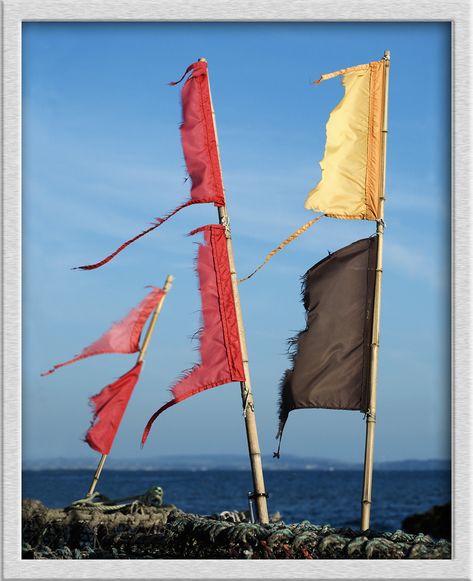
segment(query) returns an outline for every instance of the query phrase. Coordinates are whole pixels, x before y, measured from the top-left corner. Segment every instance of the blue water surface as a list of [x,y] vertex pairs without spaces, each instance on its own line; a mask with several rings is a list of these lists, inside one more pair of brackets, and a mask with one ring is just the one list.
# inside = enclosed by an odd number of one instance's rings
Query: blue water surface
[[[284,471],[266,471],[265,476],[266,488],[270,495],[268,503],[270,514],[278,510],[286,524],[308,520],[316,524],[330,524],[335,527],[359,527],[362,471],[328,471],[288,470]],[[247,494],[252,488],[250,473],[245,471],[219,470],[195,471],[126,471],[105,469],[99,482],[98,491],[114,499],[142,493],[152,485],[163,486],[165,503],[171,503],[188,512],[205,515],[226,510],[244,510],[248,508]],[[374,471],[371,528],[384,531],[393,531],[401,528],[401,522],[406,516],[429,509],[433,505],[448,502],[451,494],[450,475],[449,471]],[[23,498],[35,498],[52,508],[63,507],[85,496],[94,472],[87,470],[39,470],[23,472],[22,493]]]

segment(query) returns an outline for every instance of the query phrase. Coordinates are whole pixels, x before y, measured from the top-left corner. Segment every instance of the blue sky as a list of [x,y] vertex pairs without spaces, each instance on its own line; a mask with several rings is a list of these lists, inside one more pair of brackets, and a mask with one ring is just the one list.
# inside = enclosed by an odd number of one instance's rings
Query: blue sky
[[[200,302],[194,270],[195,240],[184,235],[192,229],[218,220],[212,205],[189,207],[96,272],[72,271],[71,267],[97,261],[189,196],[178,128],[181,118],[179,88],[166,85],[179,78],[189,64],[202,56],[208,59],[238,275],[250,273],[271,249],[314,215],[303,208],[306,194],[319,181],[328,115],[343,94],[339,79],[315,86],[310,83],[321,74],[382,58],[384,49],[391,50],[385,251],[375,460],[450,457],[450,25],[446,23],[290,23],[284,24],[154,23],[26,23],[23,40],[23,453],[25,459],[97,456],[82,440],[91,418],[88,397],[133,366],[135,355],[104,355],[79,362],[43,379],[40,373],[78,353],[145,296],[145,285],[161,285],[169,272],[176,281],[160,317],[140,381],[134,393],[112,450],[114,458],[147,457],[184,453],[247,453],[239,386],[231,383],[191,398],[160,416],[143,451],[139,446],[141,431],[149,416],[169,398],[168,386],[199,358],[192,338],[199,325]],[[375,223],[324,219],[273,259],[259,274],[240,287],[261,448],[268,455],[276,446],[278,383],[288,364],[285,341],[305,325],[300,300],[300,276],[327,253],[375,232]],[[281,452],[362,462],[365,428],[361,413],[323,410],[298,410],[289,415]]]

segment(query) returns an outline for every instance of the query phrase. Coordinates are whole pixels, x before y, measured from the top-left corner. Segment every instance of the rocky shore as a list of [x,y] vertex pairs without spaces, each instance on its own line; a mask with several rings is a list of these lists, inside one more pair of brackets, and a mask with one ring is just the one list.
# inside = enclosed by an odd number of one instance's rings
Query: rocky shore
[[427,512],[415,514],[405,518],[402,523],[403,530],[409,533],[417,533],[422,532],[431,535],[436,538],[442,538],[450,541],[452,532],[451,527],[451,522],[452,518],[451,511],[451,502],[441,505],[432,506]]
[[202,516],[185,513],[172,505],[150,506],[139,501],[107,512],[99,507],[77,506],[64,509],[49,509],[39,501],[27,499],[23,501],[23,559],[30,559],[242,559],[451,559],[451,544],[445,540],[435,540],[425,534],[410,534],[400,531],[392,533],[364,532],[312,524],[307,521],[289,525],[276,518],[268,525],[249,523],[245,513],[227,512],[209,516]]

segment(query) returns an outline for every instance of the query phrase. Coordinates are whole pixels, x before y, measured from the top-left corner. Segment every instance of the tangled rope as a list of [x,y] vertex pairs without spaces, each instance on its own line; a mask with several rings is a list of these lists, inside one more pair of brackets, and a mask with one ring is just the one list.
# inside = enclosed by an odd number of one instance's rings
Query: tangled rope
[[151,486],[144,494],[126,497],[116,500],[112,500],[98,492],[95,492],[91,495],[75,501],[65,508],[65,511],[76,509],[88,509],[105,513],[109,513],[121,510],[125,508],[129,508],[131,513],[138,510],[143,506],[151,506],[158,507],[162,506],[164,493],[162,488],[158,486]]

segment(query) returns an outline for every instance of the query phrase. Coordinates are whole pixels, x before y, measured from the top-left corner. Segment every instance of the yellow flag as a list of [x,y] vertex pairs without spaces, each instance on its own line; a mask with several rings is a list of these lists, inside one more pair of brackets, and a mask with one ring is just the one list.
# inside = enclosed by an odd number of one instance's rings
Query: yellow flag
[[316,187],[309,193],[305,203],[307,209],[321,212],[333,218],[375,220],[379,218],[379,201],[382,176],[381,172],[382,154],[381,148],[382,142],[381,136],[384,95],[384,60],[364,64],[323,75],[316,83],[341,75],[345,93],[343,98],[331,113],[326,128],[327,138],[324,156],[320,164],[322,171],[322,178]]

